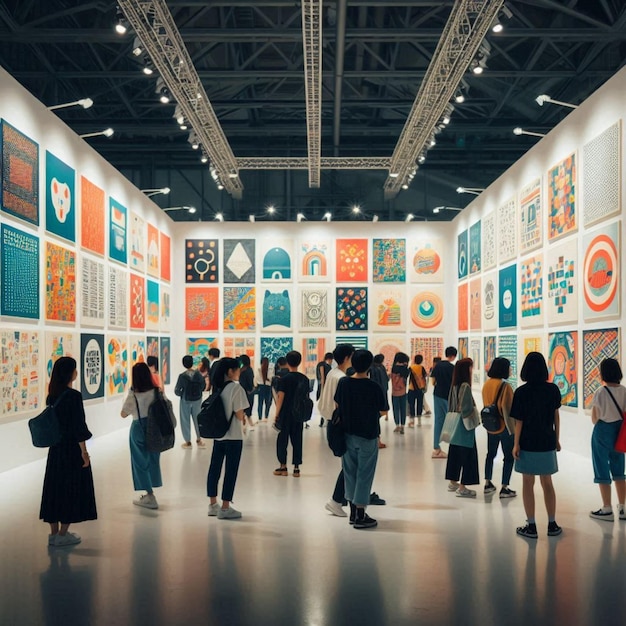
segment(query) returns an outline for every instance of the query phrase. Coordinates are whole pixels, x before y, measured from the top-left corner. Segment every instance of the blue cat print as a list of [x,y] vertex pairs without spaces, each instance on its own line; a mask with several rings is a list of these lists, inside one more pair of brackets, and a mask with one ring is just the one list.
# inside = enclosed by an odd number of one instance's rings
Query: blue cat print
[[288,290],[283,290],[282,293],[273,293],[266,289],[263,304],[263,328],[278,326],[282,328],[291,329],[291,310],[289,294]]

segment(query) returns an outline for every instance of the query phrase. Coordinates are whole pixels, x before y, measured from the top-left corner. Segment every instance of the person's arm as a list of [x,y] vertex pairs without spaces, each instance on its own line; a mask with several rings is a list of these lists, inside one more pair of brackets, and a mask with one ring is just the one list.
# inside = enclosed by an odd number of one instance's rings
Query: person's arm
[[185,381],[186,376],[184,374],[180,374],[177,380],[176,386],[174,391],[176,396],[182,397],[184,393],[186,385],[186,379]]
[[125,418],[133,413],[132,411],[136,409],[135,398],[133,391],[129,390],[128,394],[123,404],[120,414],[122,418]]
[[326,370],[323,366],[320,370],[320,386],[323,387],[326,377]]
[[523,426],[523,421],[519,420],[515,420],[514,446],[513,447],[513,457],[518,461],[520,457],[520,439]]
[[279,391],[277,394],[276,400],[275,423],[279,420],[280,411],[282,407],[285,395],[284,391]]
[[558,408],[557,410],[556,408],[554,418],[554,426],[556,438],[556,450],[559,451],[561,450],[560,437],[560,416]]
[[244,410],[239,410],[234,413],[236,419],[242,422],[244,422],[246,416]]
[[599,411],[597,407],[593,405],[591,416],[591,420],[594,425],[599,421]]

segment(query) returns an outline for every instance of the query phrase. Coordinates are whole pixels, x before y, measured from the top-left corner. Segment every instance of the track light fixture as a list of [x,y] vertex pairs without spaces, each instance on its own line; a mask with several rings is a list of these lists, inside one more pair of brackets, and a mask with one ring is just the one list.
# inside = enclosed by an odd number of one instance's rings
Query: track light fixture
[[433,208],[433,210],[432,210],[434,214],[437,214],[445,210],[449,210],[453,211],[460,212],[464,209],[456,207],[455,207],[441,206],[440,206]]
[[374,223],[378,222],[379,218],[378,219],[378,215],[374,214],[372,218],[372,222]]
[[414,215],[411,213],[407,214],[407,215],[405,219],[406,224],[407,223],[411,222],[414,218]]
[[514,17],[512,13],[506,5],[503,5],[500,11],[500,15],[497,17],[495,19],[491,29],[493,33],[498,33],[502,32],[504,28],[503,21],[504,19],[508,20]]
[[352,213],[356,215],[360,214],[361,210],[360,206],[358,204],[354,204],[352,208]]
[[271,215],[273,215],[276,211],[275,207],[272,205],[271,205],[267,207],[267,213]]
[[576,105],[552,99],[549,95],[543,94],[538,96],[535,100],[539,106],[543,106],[545,102],[573,109],[577,109],[579,105]]
[[180,210],[184,210],[191,214],[195,214],[196,212],[196,208],[192,206],[179,206],[175,207],[168,207],[161,209],[165,212],[170,212]]
[[408,190],[409,186],[409,184],[407,183],[403,183],[401,187],[402,187],[403,190]]
[[255,215],[251,214],[249,216],[249,221],[252,223],[256,222],[255,221]]
[[513,134],[518,135],[527,135],[542,138],[546,136],[545,134],[532,131],[528,131],[521,128],[521,127],[517,127],[513,129]]
[[486,189],[482,188],[480,188],[464,187],[460,186],[456,188],[456,192],[459,194],[468,193],[466,194],[480,195]]
[[324,215],[324,219],[328,222],[330,222],[332,218],[332,214],[330,212],[326,212]]
[[171,191],[169,187],[164,187],[162,188],[146,189],[142,189],[141,192],[145,194],[148,197],[161,194],[166,195],[168,195]]
[[188,140],[188,144],[189,142],[193,150],[198,150],[200,146],[196,133],[192,131],[189,135]]
[[93,106],[93,100],[90,98],[86,98],[67,103],[60,104],[47,107],[50,111],[59,109],[66,108],[74,106],[80,106],[85,109],[87,109]]
[[179,104],[176,104],[173,116],[178,124],[179,124],[179,126],[184,124],[185,122],[184,113],[183,115],[182,110]]
[[296,221],[299,223],[306,219],[303,213],[298,213],[296,217]]
[[208,160],[208,156],[204,153],[203,153],[200,160],[201,160],[202,163],[207,163],[209,159]]
[[461,92],[460,90],[456,92],[454,99],[457,104],[459,104],[464,103],[465,99],[465,96],[462,91]]
[[127,30],[126,21],[124,15],[119,6],[116,9],[116,19],[115,30],[117,34],[122,35],[126,34]]
[[216,212],[215,219],[218,221],[223,222],[224,220],[223,214],[218,212],[217,214]]
[[79,135],[80,138],[84,139],[99,136],[104,136],[108,138],[112,136],[114,134],[114,130],[112,128],[108,128],[101,131],[100,131],[89,133]]

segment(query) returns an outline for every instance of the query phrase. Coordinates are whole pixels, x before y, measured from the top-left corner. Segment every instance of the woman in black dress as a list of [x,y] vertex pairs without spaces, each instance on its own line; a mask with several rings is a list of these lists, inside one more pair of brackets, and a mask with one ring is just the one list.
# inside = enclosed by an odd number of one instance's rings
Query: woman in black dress
[[62,435],[60,443],[49,448],[40,511],[40,519],[50,524],[51,531],[48,542],[49,546],[61,547],[80,543],[81,539],[77,534],[68,531],[70,524],[97,519],[97,515],[93,481],[89,455],[84,442],[92,436],[86,425],[81,393],[71,388],[77,376],[76,361],[70,357],[61,357],[55,362],[49,385],[47,404],[52,404],[59,400],[56,411]]

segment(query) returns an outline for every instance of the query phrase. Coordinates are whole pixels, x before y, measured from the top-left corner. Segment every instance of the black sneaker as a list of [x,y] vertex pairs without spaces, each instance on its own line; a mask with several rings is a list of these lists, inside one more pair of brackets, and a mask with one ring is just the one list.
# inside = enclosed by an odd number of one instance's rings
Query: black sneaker
[[516,528],[516,533],[522,537],[531,538],[537,538],[538,536],[536,525],[527,523],[525,526]]
[[548,527],[547,535],[550,536],[556,536],[561,534],[562,532],[562,528],[555,522],[549,522]]
[[484,495],[488,495],[495,492],[497,490],[495,485],[490,481],[488,481],[484,488]]
[[323,427],[324,425],[324,419],[322,416],[320,419],[319,427]]
[[369,504],[372,505],[386,505],[386,501],[379,496],[376,492],[372,492],[370,496]]
[[517,495],[516,491],[504,487],[500,490],[499,497],[500,499],[511,498],[516,497]]
[[603,508],[595,511],[591,511],[589,515],[591,518],[599,520],[613,522],[614,520],[614,515],[612,510],[608,512],[603,511]]
[[354,525],[356,521],[357,517],[357,507],[351,503],[350,504],[349,502],[350,506],[349,525]]
[[354,529],[365,529],[372,528],[377,526],[377,521],[369,516],[365,513],[362,518],[357,517],[354,523]]

